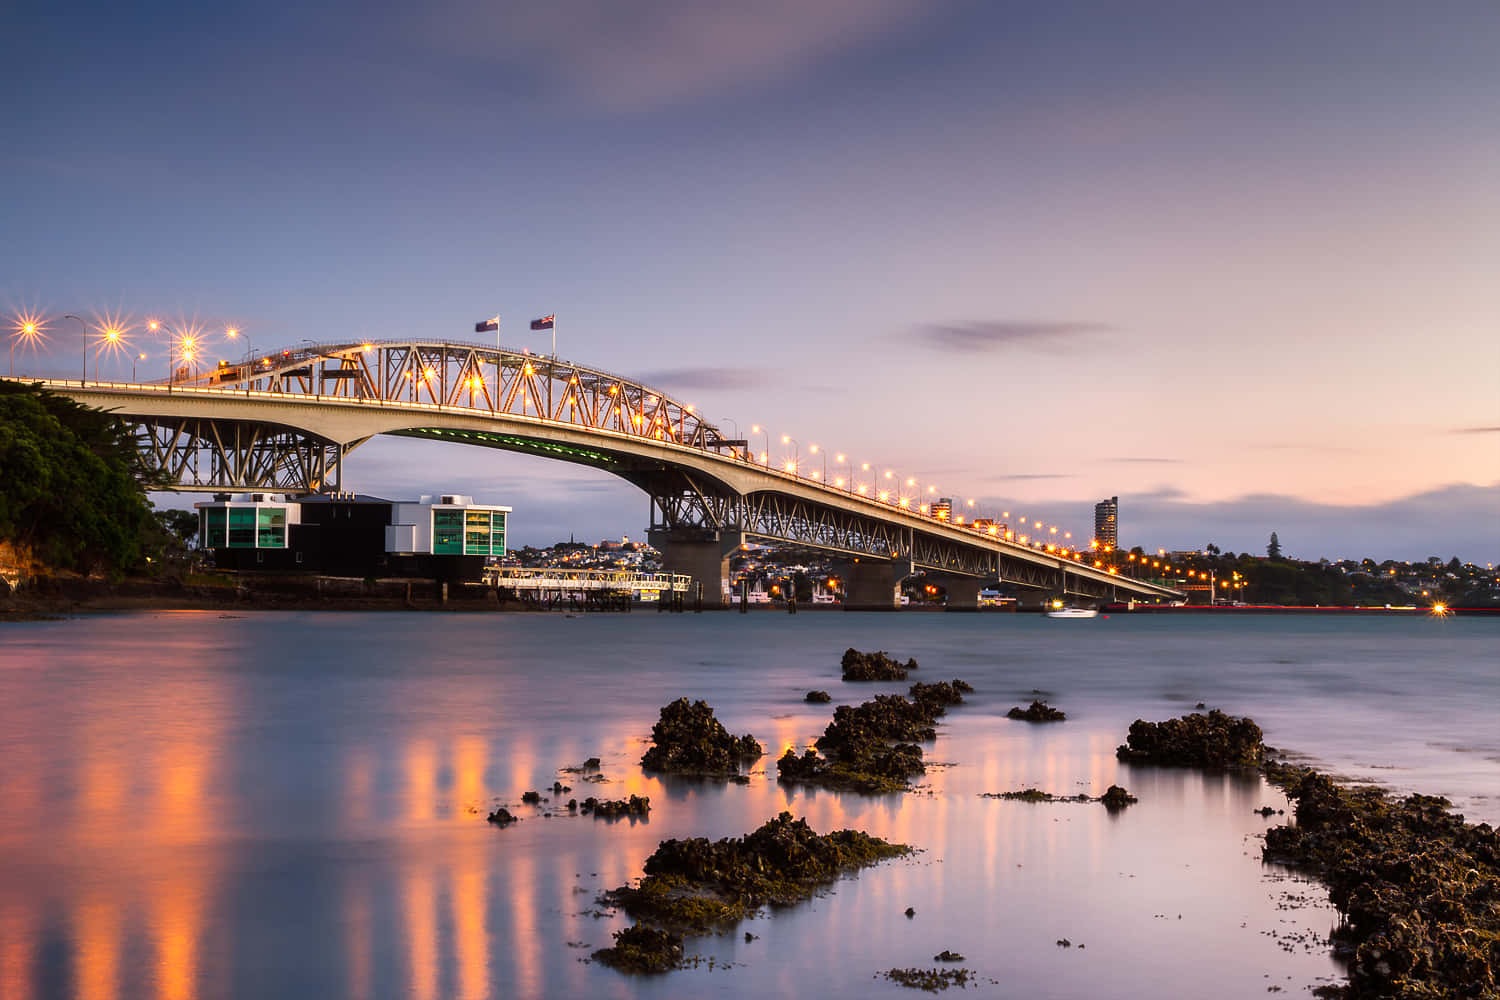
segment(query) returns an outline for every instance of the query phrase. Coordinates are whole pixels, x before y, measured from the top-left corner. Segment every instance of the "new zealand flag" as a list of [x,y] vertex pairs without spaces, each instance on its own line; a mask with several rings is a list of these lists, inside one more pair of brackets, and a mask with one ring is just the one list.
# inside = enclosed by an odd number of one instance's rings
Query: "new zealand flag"
[[551,314],[539,319],[532,320],[530,324],[530,329],[534,331],[553,329],[555,322],[555,314]]

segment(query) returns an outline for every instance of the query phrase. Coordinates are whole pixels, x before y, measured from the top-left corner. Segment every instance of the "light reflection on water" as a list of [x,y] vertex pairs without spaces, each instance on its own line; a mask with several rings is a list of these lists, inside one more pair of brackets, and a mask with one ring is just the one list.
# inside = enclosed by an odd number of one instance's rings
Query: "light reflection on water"
[[[871,974],[894,965],[926,965],[944,947],[968,954],[970,966],[1029,996],[1263,995],[1268,982],[1300,988],[1335,970],[1321,950],[1285,955],[1263,931],[1328,927],[1326,908],[1287,913],[1258,859],[1259,805],[1285,803],[1257,780],[1123,766],[1112,755],[1131,718],[1176,715],[1198,699],[1258,718],[1270,739],[1345,766],[1400,767],[1398,785],[1455,794],[1483,818],[1500,757],[1489,729],[1497,682],[1485,669],[1494,625],[1456,620],[1435,635],[1412,622],[1116,620],[1085,632],[1018,616],[493,616],[146,614],[7,627],[0,647],[0,997],[412,996],[417,997],[740,994],[900,995]],[[924,853],[841,882],[831,894],[720,937],[691,941],[690,950],[734,967],[637,981],[580,961],[623,921],[595,915],[594,894],[630,879],[662,838],[740,835],[785,808],[824,831],[846,825],[922,847]],[[773,758],[818,736],[832,709],[800,700],[816,686],[847,702],[904,685],[852,686],[837,681],[838,654],[850,643],[918,657],[921,679],[965,677],[980,690],[943,722],[922,790],[909,796],[849,796],[776,786]],[[753,732],[769,750],[747,788],[647,776],[636,765],[659,706],[679,695],[707,698],[733,733]],[[518,803],[522,790],[547,790],[555,778],[574,787],[566,797],[650,795],[654,812],[642,823],[542,816]],[[1142,801],[1117,817],[1094,805],[1032,805],[977,797],[1033,785],[1055,794],[1098,793],[1118,781]],[[1029,726],[999,717],[1041,686],[1071,715],[1062,726]],[[608,783],[593,785],[556,769],[600,755]],[[524,820],[506,831],[489,828],[482,816],[502,800]],[[1436,734],[1463,753],[1429,747]],[[1088,950],[1056,948],[1065,936]]]

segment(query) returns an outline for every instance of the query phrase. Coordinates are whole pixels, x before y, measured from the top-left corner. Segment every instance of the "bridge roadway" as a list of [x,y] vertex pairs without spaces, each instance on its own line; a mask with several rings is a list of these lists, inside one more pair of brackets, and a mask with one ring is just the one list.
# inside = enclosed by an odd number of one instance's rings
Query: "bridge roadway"
[[788,543],[827,553],[843,567],[847,607],[896,607],[901,579],[920,570],[947,586],[950,607],[975,607],[982,581],[998,579],[1022,588],[1038,602],[1051,597],[1086,601],[1181,601],[1180,592],[924,514],[918,509],[759,463],[744,441],[729,440],[690,406],[630,379],[559,359],[471,344],[431,341],[319,344],[275,352],[172,382],[126,383],[41,380],[44,387],[82,403],[114,411],[133,426],[145,462],[164,489],[188,491],[252,490],[310,492],[341,489],[343,457],[374,435],[387,434],[509,450],[600,468],[631,482],[650,496],[652,543],[662,550],[666,571],[689,574],[702,588],[705,606],[719,606],[730,554],[749,542]]

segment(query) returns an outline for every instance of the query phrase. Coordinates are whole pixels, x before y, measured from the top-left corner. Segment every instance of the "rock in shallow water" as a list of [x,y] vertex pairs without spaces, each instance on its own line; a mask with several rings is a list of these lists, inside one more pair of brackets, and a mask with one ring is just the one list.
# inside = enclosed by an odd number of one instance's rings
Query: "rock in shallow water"
[[653,745],[642,758],[641,764],[646,770],[670,773],[725,776],[737,773],[741,762],[758,758],[764,753],[761,745],[749,735],[734,738],[714,716],[713,709],[701,700],[691,703],[685,698],[680,698],[661,709],[659,720],[653,728]]
[[904,666],[891,658],[883,651],[865,653],[851,648],[846,649],[841,660],[842,681],[880,681],[905,680],[909,671],[917,669],[918,665],[914,659],[909,659]]
[[1065,712],[1051,707],[1043,701],[1035,700],[1027,708],[1013,707],[1007,713],[1007,718],[1020,721],[1035,722],[1058,722],[1067,720]]
[[1158,723],[1149,723],[1139,719],[1130,726],[1127,742],[1117,748],[1116,754],[1120,761],[1205,767],[1247,767],[1259,765],[1266,755],[1261,730],[1251,719],[1230,716],[1217,709],[1204,714],[1196,713]]

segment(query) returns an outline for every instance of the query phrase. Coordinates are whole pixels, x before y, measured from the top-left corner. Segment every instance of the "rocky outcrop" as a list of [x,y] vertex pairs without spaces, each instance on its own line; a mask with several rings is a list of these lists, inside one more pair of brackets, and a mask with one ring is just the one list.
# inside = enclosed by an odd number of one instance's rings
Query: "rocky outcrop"
[[714,716],[713,709],[701,700],[691,703],[685,698],[680,698],[661,709],[659,719],[652,731],[653,745],[642,758],[641,765],[649,771],[683,774],[727,776],[737,774],[741,763],[758,758],[764,753],[761,745],[750,735],[733,737]]

